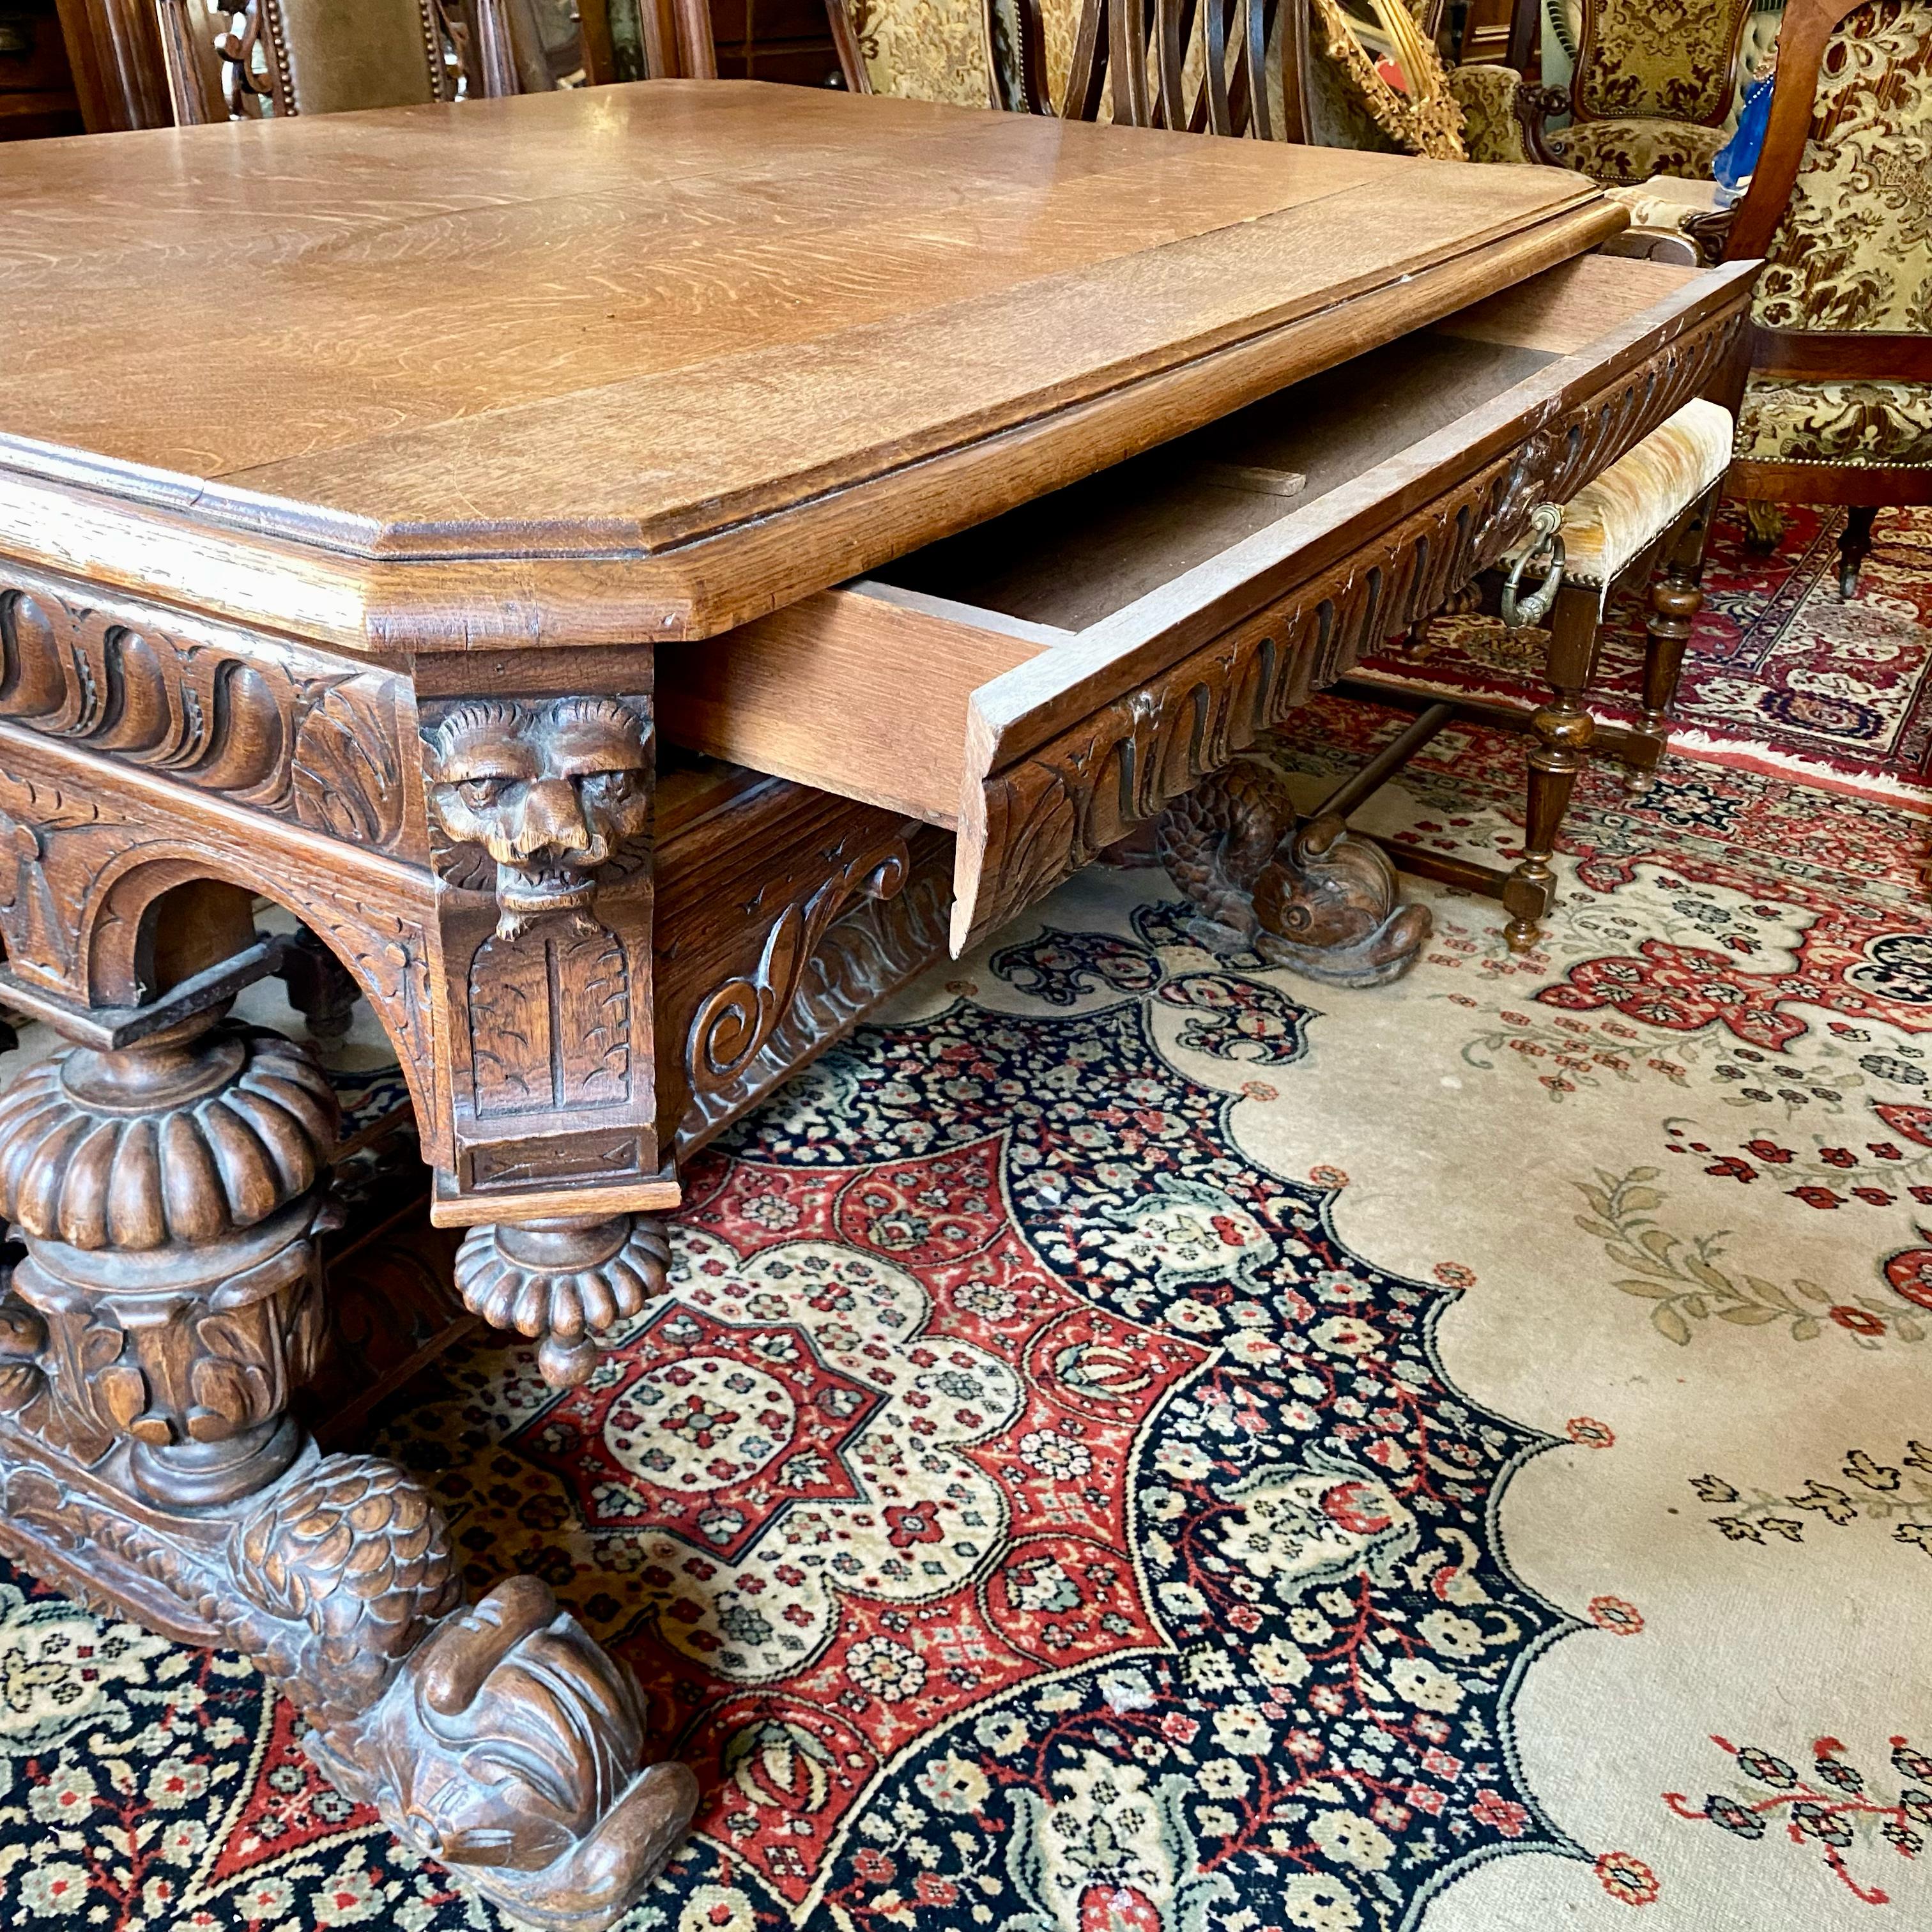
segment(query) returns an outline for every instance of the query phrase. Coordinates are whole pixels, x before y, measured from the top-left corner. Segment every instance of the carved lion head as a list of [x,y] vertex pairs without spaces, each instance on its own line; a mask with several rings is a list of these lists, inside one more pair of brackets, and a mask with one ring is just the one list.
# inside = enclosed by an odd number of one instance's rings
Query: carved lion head
[[456,706],[427,734],[430,808],[439,826],[452,842],[480,844],[496,862],[501,932],[510,937],[542,914],[587,908],[595,893],[595,873],[626,841],[642,834],[650,824],[650,724],[616,698],[567,698],[542,703],[483,700]]

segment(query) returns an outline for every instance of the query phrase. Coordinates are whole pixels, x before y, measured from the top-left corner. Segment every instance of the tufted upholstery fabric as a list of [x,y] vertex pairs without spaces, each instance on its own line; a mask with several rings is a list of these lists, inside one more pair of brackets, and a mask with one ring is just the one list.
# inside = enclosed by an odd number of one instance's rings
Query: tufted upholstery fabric
[[1581,121],[1548,134],[1548,144],[1562,163],[1607,184],[1635,184],[1658,176],[1708,179],[1715,155],[1727,137],[1722,128],[1675,120],[1633,118]]
[[1602,591],[1722,476],[1730,460],[1734,426],[1730,412],[1714,402],[1696,398],[1577,493],[1564,509],[1565,580]]
[[1781,381],[1755,376],[1748,385],[1739,411],[1736,454],[1740,460],[1932,467],[1932,385],[1881,380]]
[[1513,68],[1487,63],[1461,66],[1449,70],[1449,89],[1463,112],[1463,142],[1470,160],[1514,164],[1534,164],[1524,129],[1513,110],[1522,77]]
[[1715,208],[1716,183],[1712,179],[1697,180],[1662,176],[1654,177],[1637,186],[1612,185],[1606,189],[1606,197],[1630,209],[1633,226],[1669,230],[1680,228],[1687,217],[1712,212]]
[[852,0],[852,15],[861,51],[874,92],[967,106],[988,107],[995,97],[981,0]]

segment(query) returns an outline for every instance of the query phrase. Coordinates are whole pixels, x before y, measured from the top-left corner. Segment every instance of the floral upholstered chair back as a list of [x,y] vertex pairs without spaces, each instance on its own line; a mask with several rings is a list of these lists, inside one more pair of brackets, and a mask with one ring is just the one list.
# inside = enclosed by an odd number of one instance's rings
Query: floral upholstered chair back
[[990,107],[997,100],[998,69],[985,0],[830,0],[828,10],[848,81],[866,92],[965,106]]
[[[1932,328],[1932,0],[1869,0],[1836,26],[1820,62],[1810,129],[1785,210],[1768,243],[1738,232],[1730,252],[1761,248],[1767,261],[1754,294],[1754,319],[1763,330],[1808,334],[1822,352],[1828,332],[1913,338],[1922,362]],[[1891,355],[1876,343],[1876,361],[1862,374],[1754,374],[1740,420],[1738,458],[1760,462],[1923,466],[1927,500],[1932,500],[1932,382],[1911,379],[1904,360],[1916,345],[1906,340]],[[1895,361],[1898,376],[1877,372]]]
[[1658,175],[1708,178],[1712,160],[1723,143],[1736,93],[1737,56],[1751,0],[1584,0],[1578,52],[1569,90],[1572,125],[1547,135],[1548,146],[1559,160],[1606,183],[1635,184]]

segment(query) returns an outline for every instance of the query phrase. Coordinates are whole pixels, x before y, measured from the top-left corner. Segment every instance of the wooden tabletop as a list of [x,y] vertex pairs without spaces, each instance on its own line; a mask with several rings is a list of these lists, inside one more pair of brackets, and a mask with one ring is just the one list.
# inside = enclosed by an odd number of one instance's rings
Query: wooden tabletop
[[1120,129],[742,82],[655,82],[490,102],[10,146],[0,163],[0,551],[76,568],[359,647],[701,635],[772,608],[1181,430],[1577,251],[1622,221],[1578,176]]

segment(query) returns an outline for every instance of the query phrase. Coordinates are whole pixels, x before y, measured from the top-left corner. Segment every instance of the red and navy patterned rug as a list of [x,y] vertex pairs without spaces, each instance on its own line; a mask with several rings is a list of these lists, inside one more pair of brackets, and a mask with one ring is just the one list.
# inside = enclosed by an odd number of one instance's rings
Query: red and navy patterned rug
[[[674,1283],[583,1390],[558,1397],[520,1347],[478,1345],[445,1358],[381,1445],[430,1476],[475,1583],[534,1570],[639,1671],[658,1750],[692,1762],[705,1786],[698,1832],[626,1932],[1539,1932],[1562,1925],[1796,1928],[1928,1923],[1932,1694],[1914,1658],[1931,1554],[1932,922],[1918,884],[1924,820],[1744,771],[1681,764],[1634,802],[1602,772],[1586,785],[1562,907],[1539,952],[1508,956],[1494,905],[1430,889],[1437,941],[1399,986],[1342,993],[1199,945],[1160,873],[1092,874],[806,1072],[689,1171]],[[365,1923],[422,1932],[500,1924],[322,1784],[250,1670],[105,1621],[8,1570],[0,1573],[0,1924],[256,1932]],[[1444,734],[1378,812],[1406,836],[1493,857],[1520,838],[1520,740],[1478,729]],[[1276,755],[1312,790],[1381,741],[1389,716],[1326,702]]]

